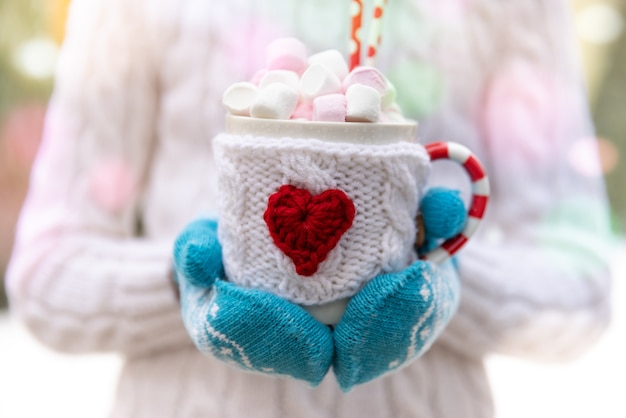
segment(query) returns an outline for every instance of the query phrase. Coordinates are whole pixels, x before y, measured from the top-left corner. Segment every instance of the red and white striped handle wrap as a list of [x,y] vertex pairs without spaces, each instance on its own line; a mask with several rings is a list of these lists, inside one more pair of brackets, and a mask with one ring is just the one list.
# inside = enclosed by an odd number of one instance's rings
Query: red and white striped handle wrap
[[440,264],[446,261],[462,248],[468,241],[470,237],[474,234],[483,218],[489,200],[490,190],[489,180],[483,166],[476,156],[467,148],[459,144],[451,142],[436,142],[425,146],[431,161],[442,159],[447,159],[460,163],[469,176],[472,183],[472,197],[468,213],[468,218],[463,230],[460,233],[444,242],[439,246],[422,256],[425,260]]

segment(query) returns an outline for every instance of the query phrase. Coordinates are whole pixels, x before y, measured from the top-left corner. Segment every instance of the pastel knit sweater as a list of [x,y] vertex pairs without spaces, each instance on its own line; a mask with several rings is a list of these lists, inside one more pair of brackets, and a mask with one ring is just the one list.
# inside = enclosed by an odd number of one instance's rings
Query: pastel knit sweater
[[[569,358],[587,347],[601,332],[609,319],[609,289],[606,202],[583,93],[564,0],[390,1],[378,65],[398,87],[400,103],[409,115],[420,120],[420,138],[424,143],[444,139],[464,143],[483,160],[492,180],[493,198],[482,229],[457,258],[463,287],[460,309],[440,338],[426,354],[401,371],[342,394],[331,375],[316,390],[296,381],[241,372],[195,350],[185,330],[171,279],[171,243],[186,223],[216,210],[218,200],[211,141],[223,127],[222,91],[232,82],[248,79],[261,66],[264,46],[277,36],[294,35],[306,42],[313,53],[328,48],[347,49],[350,2],[331,0],[74,0],[66,41],[61,53],[43,143],[33,171],[29,194],[19,224],[16,245],[7,278],[13,312],[47,345],[67,353],[120,352],[126,359],[112,416],[121,418],[198,417],[350,417],[489,418],[493,409],[483,363],[486,353],[497,352],[546,359]],[[437,163],[430,183],[467,187],[455,168]]]

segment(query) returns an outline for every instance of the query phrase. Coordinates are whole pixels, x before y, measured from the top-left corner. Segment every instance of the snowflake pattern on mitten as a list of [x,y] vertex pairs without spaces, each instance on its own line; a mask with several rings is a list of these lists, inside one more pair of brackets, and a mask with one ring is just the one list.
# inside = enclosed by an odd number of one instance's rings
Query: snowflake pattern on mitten
[[458,306],[460,291],[460,284],[457,272],[450,261],[440,267],[426,261],[418,261],[403,271],[377,276],[352,298],[341,320],[337,325],[334,333],[335,345],[334,373],[342,390],[348,391],[355,385],[362,384],[407,365],[413,360],[427,351],[445,327]]

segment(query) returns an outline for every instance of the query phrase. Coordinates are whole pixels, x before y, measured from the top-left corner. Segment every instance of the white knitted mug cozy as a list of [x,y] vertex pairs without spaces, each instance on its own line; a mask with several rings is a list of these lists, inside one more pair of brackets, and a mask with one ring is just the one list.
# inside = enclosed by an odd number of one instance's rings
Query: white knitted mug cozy
[[[321,305],[351,297],[370,280],[381,273],[399,271],[416,259],[414,248],[418,205],[428,178],[431,158],[423,146],[415,142],[416,123],[390,124],[336,123],[281,121],[228,116],[226,132],[217,136],[214,141],[221,200],[219,238],[223,248],[223,260],[228,279],[239,286],[265,290],[302,306]],[[316,213],[313,226],[301,229],[289,242],[281,242],[272,232],[281,219],[270,221],[266,215],[277,198],[289,200],[294,194],[283,194],[285,187],[308,202],[302,212]],[[307,252],[299,259],[293,255],[300,241],[309,239],[334,221],[351,217],[343,213],[353,203],[354,215],[347,229],[337,231],[337,240],[319,262],[304,268],[298,265],[303,256],[308,261]],[[316,210],[323,205],[324,196],[330,196],[330,207],[342,213],[327,215]]]

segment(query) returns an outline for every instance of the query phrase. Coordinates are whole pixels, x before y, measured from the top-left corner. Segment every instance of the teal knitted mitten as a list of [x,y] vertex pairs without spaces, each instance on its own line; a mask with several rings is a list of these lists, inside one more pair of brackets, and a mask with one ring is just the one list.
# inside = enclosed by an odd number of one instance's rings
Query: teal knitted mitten
[[320,383],[330,368],[334,350],[332,334],[329,328],[315,320],[310,314],[298,306],[267,292],[242,288],[220,279],[223,272],[220,247],[216,235],[217,224],[213,221],[196,221],[188,226],[175,243],[174,260],[178,276],[183,320],[188,332],[196,346],[201,352],[212,355],[223,361],[248,371],[255,371],[267,374],[284,375],[305,381],[314,386]]
[[420,209],[425,227],[425,242],[419,251],[428,252],[439,244],[439,241],[452,237],[462,230],[467,220],[467,213],[463,202],[458,191],[440,187],[435,187],[428,190],[420,201]]
[[224,277],[225,273],[222,261],[222,249],[217,237],[217,221],[210,219],[200,219],[189,224],[178,237],[174,245],[174,264],[177,274],[177,278],[182,277],[191,285],[208,288],[213,285],[216,280]]
[[341,320],[335,328],[335,355],[333,369],[338,382],[343,391],[349,391],[353,386],[367,382],[408,364],[427,350],[445,327],[458,305],[460,289],[458,276],[450,261],[440,268],[429,262],[418,261],[401,272],[377,276],[352,298]]
[[[335,330],[335,355],[333,369],[342,390],[349,391],[353,386],[364,383],[407,365],[427,350],[445,327],[458,305],[460,284],[453,260],[439,267],[429,262],[418,261],[401,272],[381,275],[371,281],[351,299],[343,316]],[[467,219],[466,211],[459,192],[445,188],[431,188],[420,201],[426,235],[426,241],[421,251],[427,252],[442,240],[452,237],[461,231]]]

